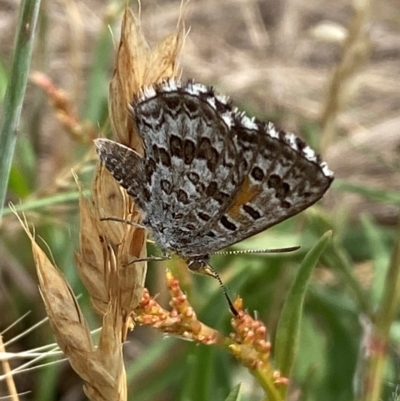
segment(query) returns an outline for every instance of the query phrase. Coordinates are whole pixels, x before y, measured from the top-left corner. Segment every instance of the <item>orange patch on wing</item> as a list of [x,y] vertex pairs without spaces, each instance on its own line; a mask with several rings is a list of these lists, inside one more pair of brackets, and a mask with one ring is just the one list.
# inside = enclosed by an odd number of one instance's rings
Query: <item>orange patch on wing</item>
[[228,209],[226,214],[230,217],[235,221],[241,221],[240,207],[250,201],[260,192],[259,185],[252,185],[250,182],[248,177],[246,177],[239,191],[236,195],[234,199],[230,208]]

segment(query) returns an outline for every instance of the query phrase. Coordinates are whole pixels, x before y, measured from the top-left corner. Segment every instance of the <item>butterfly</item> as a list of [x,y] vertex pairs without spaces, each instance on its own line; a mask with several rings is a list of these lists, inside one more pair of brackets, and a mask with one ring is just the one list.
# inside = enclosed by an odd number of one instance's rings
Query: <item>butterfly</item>
[[292,133],[279,130],[270,122],[263,122],[248,116],[234,106],[228,97],[217,94],[212,88],[190,80],[184,83],[169,79],[159,84],[143,88],[130,104],[129,109],[133,124],[144,145],[144,156],[122,144],[106,139],[96,139],[95,143],[100,159],[143,212],[143,225],[150,229],[152,237],[164,252],[176,253],[188,261],[188,268],[194,271],[201,271],[209,262],[209,255],[258,233],[301,212],[319,200],[329,188],[333,180],[333,174],[326,163],[308,146]]

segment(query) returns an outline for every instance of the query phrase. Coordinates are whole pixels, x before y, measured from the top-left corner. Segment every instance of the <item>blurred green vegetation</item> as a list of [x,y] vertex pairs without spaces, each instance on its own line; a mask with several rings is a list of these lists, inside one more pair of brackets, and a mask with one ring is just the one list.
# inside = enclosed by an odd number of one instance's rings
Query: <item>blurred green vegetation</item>
[[[325,209],[323,203],[237,246],[239,250],[301,245],[301,249],[293,254],[269,255],[230,255],[213,257],[212,262],[226,284],[230,296],[242,296],[246,309],[266,324],[273,348],[279,341],[276,336],[285,300],[305,255],[329,229],[334,234],[310,279],[302,312],[295,364],[290,379],[290,399],[313,401],[384,400],[398,400],[399,368],[398,360],[399,332],[398,306],[400,293],[397,285],[400,267],[398,254],[399,230],[395,227],[382,225],[369,215],[342,216],[334,209]],[[99,324],[99,317],[94,314],[75,268],[74,253],[78,248],[79,221],[78,216],[77,188],[72,176],[66,173],[73,165],[88,190],[96,161],[90,141],[79,143],[70,138],[68,156],[52,175],[44,188],[38,177],[38,167],[45,157],[55,157],[38,146],[38,104],[44,111],[46,102],[41,92],[31,85],[20,126],[17,146],[9,180],[8,199],[24,210],[29,223],[34,225],[37,237],[43,239],[43,247],[65,274],[75,293],[81,295],[79,300],[85,315],[94,330]],[[186,342],[178,338],[166,337],[148,328],[139,328],[132,332],[125,347],[130,399],[135,401],[160,400],[191,400],[202,401],[232,399],[251,401],[263,399],[263,394],[254,377],[223,349]],[[44,317],[45,311],[38,290],[29,242],[13,215],[6,206],[0,233],[1,273],[0,305],[2,312],[0,331],[4,330],[26,312],[31,311],[30,315],[4,334],[4,340],[8,341]],[[119,24],[120,14],[116,13],[104,25],[91,54],[83,91],[86,95],[76,107],[80,116],[98,127],[99,132],[107,131],[107,93],[113,59],[113,47],[107,24]],[[218,284],[209,278],[193,276],[177,271],[184,279],[182,284],[200,320],[226,334],[230,332],[230,312]],[[74,375],[67,362],[15,375],[18,391],[33,391],[23,399],[46,401],[62,399],[72,388],[81,389],[81,380]],[[342,193],[355,193],[378,204],[400,204],[400,194],[392,190],[375,189],[367,184],[355,186],[337,177],[331,190],[339,199]],[[6,348],[11,352],[20,352],[53,342],[50,328],[45,324]],[[147,285],[153,295],[160,293],[161,302],[168,302],[162,264],[151,263],[148,270]],[[377,380],[384,390],[378,399],[364,392],[367,380]],[[0,95],[3,99],[9,75],[5,60],[0,60]],[[315,129],[303,134],[318,144],[318,134]],[[46,8],[41,13],[42,24],[38,27],[45,31]],[[46,42],[49,32],[43,31],[37,37]],[[5,396],[8,391],[1,381],[0,395]],[[69,135],[59,126],[58,137]],[[74,400],[85,399],[78,389]],[[388,361],[387,368],[380,364],[386,356]],[[63,180],[62,186],[56,181],[61,175]],[[150,255],[155,253],[154,247],[150,246]],[[35,113],[28,104],[36,105]],[[54,137],[45,140],[57,141]]]

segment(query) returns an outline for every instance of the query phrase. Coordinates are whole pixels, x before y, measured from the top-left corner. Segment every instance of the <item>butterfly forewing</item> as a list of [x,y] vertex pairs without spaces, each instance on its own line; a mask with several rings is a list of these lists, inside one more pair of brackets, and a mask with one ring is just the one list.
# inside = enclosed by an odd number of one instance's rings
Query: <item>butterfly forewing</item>
[[[145,145],[146,192],[152,195],[145,206],[146,218],[145,222],[152,228],[154,239],[165,246],[178,252],[191,248],[191,243],[203,230],[205,224],[215,221],[228,206],[232,198],[239,188],[240,171],[241,165],[236,162],[238,158],[238,148],[226,122],[233,122],[234,113],[229,105],[218,103],[213,92],[203,86],[193,88],[189,86],[186,90],[163,92],[157,86],[153,97],[134,103],[132,107],[134,120]],[[221,118],[222,113],[225,119]]]

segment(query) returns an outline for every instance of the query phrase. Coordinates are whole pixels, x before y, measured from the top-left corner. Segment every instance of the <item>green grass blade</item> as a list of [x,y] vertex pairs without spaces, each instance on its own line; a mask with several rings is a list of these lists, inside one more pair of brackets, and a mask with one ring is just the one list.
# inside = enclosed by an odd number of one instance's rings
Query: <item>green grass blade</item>
[[[67,203],[68,202],[77,202],[81,194],[77,190],[72,192],[59,194],[48,197],[37,199],[27,201],[22,204],[18,205],[13,205],[13,209],[14,209],[18,212],[23,212],[35,210],[40,210],[41,212],[43,208],[50,207],[54,205]],[[12,208],[8,207],[4,209],[3,216],[9,215],[13,213]],[[90,196],[90,190],[86,190],[82,192],[82,196]]]
[[275,343],[275,359],[279,370],[284,377],[290,377],[291,371],[294,361],[299,332],[300,320],[303,308],[303,305],[308,283],[312,272],[332,235],[331,230],[323,235],[319,241],[307,254],[301,264],[298,272],[291,288],[286,298],[278,324]]
[[239,401],[242,399],[241,394],[241,384],[238,384],[238,385],[234,387],[228,396],[225,401]]
[[5,200],[11,166],[13,158],[16,141],[22,106],[26,88],[35,34],[36,26],[41,0],[24,0],[21,5],[21,10],[15,46],[15,51],[12,65],[10,78],[6,92],[4,103],[2,125],[0,133],[0,218],[1,218]]

